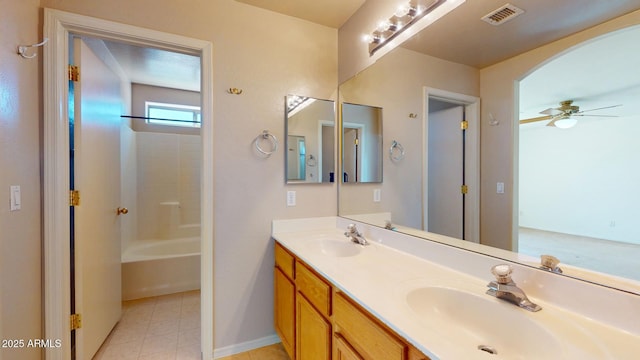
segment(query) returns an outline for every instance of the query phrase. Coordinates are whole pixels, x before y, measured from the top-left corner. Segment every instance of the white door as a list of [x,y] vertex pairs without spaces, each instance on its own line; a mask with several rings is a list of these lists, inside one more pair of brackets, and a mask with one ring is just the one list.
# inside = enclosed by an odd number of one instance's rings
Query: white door
[[80,205],[74,208],[75,302],[75,312],[82,315],[82,327],[76,330],[76,359],[91,359],[121,316],[121,273],[120,228],[117,210],[120,200],[120,127],[121,103],[120,80],[90,49],[81,39],[74,39],[74,63],[80,67],[80,81],[74,83],[74,188],[80,191]]
[[428,164],[428,218],[427,231],[463,239],[464,219],[463,195],[460,190],[463,183],[463,169],[464,165],[463,156],[463,133],[460,125],[463,118],[463,106],[456,106],[450,108],[429,113]]

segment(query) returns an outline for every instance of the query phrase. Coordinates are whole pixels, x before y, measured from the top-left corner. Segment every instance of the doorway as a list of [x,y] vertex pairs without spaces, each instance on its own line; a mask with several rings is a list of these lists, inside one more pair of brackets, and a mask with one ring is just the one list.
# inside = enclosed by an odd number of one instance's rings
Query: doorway
[[345,123],[343,126],[343,147],[343,183],[352,182],[357,182],[361,181],[360,175],[361,173],[362,160],[361,149],[363,146],[363,140],[361,134],[364,130],[364,125],[358,124],[353,124]]
[[479,98],[432,88],[425,88],[425,113],[423,151],[424,156],[423,173],[423,230],[479,243]]
[[44,245],[45,338],[60,339],[62,346],[45,350],[47,359],[71,359],[70,296],[70,249],[69,178],[69,132],[67,126],[68,97],[67,66],[69,62],[69,35],[73,34],[116,41],[200,56],[202,84],[201,95],[202,149],[201,163],[202,204],[201,221],[200,239],[201,251],[201,353],[204,358],[212,358],[213,350],[213,222],[213,181],[212,88],[212,46],[210,42],[149,30],[45,8],[44,35],[50,39],[49,45],[44,50]]

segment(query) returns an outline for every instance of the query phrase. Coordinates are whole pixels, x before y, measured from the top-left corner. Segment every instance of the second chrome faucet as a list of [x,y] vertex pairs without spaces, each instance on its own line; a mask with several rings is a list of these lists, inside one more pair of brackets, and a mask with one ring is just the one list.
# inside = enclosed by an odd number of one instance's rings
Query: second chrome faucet
[[511,266],[507,264],[500,264],[492,267],[491,270],[492,274],[496,277],[496,281],[492,281],[486,286],[489,288],[486,293],[497,298],[505,300],[515,304],[524,309],[534,312],[541,310],[542,308],[538,305],[530,301],[522,289],[519,288],[511,278],[511,274],[513,270]]
[[357,229],[355,224],[349,224],[347,228],[347,231],[343,234],[347,237],[350,238],[351,241],[361,245],[368,245],[368,242],[364,237]]

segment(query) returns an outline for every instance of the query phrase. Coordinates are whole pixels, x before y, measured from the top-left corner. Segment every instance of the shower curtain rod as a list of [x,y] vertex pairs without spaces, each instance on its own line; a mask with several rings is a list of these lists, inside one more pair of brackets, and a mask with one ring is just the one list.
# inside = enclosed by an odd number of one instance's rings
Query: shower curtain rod
[[148,117],[136,116],[122,115],[119,117],[124,118],[138,119],[151,120],[170,121],[175,122],[194,123],[200,123],[200,121],[184,120],[170,119],[162,118]]

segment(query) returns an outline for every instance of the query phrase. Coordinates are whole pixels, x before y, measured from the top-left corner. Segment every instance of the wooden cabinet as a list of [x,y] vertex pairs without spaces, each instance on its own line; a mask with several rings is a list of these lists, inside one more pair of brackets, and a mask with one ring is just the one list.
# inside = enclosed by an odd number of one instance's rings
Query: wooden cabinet
[[296,312],[295,297],[296,292],[293,279],[294,273],[294,259],[292,255],[287,252],[278,244],[276,244],[276,266],[274,272],[274,325],[285,350],[291,359],[294,359],[295,351],[295,327],[296,329],[295,316]]
[[335,325],[335,331],[347,340],[353,349],[365,359],[405,360],[408,349],[407,345],[395,335],[385,329],[380,325],[367,313],[362,310],[348,299],[342,293],[338,293],[334,298],[334,313],[333,318]]
[[297,309],[296,318],[296,360],[331,360],[331,325],[311,304],[305,297],[298,293],[296,299]]
[[291,360],[429,360],[429,358],[413,347],[344,294],[335,290],[329,282],[276,242],[275,253],[275,327]]
[[296,318],[296,360],[331,360],[331,346],[332,332],[330,320],[331,310],[331,287],[328,283],[306,266],[300,262],[296,260],[296,277],[295,282],[297,291],[296,298],[297,309]]
[[334,354],[333,358],[336,360],[364,360],[346,341],[340,334],[336,333],[334,337]]

